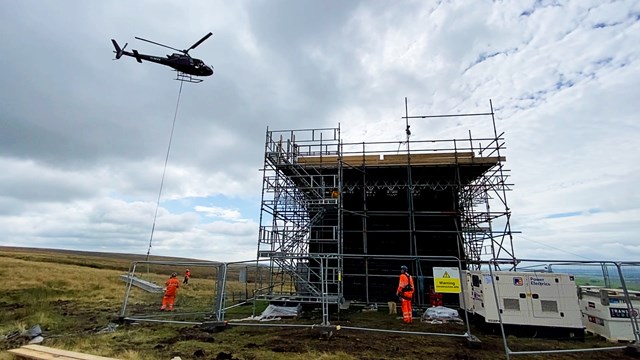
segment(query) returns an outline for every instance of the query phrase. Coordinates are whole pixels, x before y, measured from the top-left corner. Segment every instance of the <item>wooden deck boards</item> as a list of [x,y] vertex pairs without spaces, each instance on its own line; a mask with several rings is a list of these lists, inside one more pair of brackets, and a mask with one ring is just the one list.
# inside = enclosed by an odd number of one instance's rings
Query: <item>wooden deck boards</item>
[[[379,155],[366,155],[362,156],[358,155],[342,156],[343,165],[358,166],[406,166],[409,160],[412,165],[431,165],[435,166],[442,165],[450,165],[463,164],[467,165],[478,164],[494,164],[499,161],[506,161],[505,157],[475,157],[473,152],[460,152],[456,153],[437,153],[402,155],[385,155],[382,157]],[[325,166],[330,167],[338,165],[338,157],[334,155],[329,156],[298,157],[296,162],[298,165],[321,166]]]
[[111,358],[87,354],[59,349],[39,345],[35,345],[26,345],[16,349],[10,349],[9,352],[20,358],[40,360],[116,360],[115,358]]

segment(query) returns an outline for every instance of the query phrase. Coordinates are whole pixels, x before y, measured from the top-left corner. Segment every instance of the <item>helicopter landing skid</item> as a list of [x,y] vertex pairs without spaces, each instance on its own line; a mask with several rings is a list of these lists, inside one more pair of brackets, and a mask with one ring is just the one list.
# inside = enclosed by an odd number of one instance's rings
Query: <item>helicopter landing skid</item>
[[199,83],[203,81],[203,80],[198,78],[194,78],[192,75],[177,71],[176,77],[175,80],[192,83]]

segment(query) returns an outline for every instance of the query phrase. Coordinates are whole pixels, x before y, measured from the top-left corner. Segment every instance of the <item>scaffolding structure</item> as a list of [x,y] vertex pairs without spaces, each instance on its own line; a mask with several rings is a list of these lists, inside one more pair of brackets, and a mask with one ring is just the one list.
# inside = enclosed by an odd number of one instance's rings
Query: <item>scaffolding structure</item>
[[[340,126],[332,128],[289,130],[267,130],[266,135],[258,255],[259,260],[269,259],[269,280],[262,295],[271,300],[288,300],[306,303],[340,303],[345,300],[367,303],[391,300],[388,293],[394,293],[400,264],[410,265],[410,273],[417,278],[415,301],[419,306],[428,303],[432,266],[446,266],[437,262],[424,263],[417,259],[422,256],[462,258],[464,268],[476,269],[480,267],[482,256],[513,259],[511,266],[516,267],[506,193],[512,188],[508,182],[509,172],[504,166],[504,133],[498,134],[492,104],[490,113],[409,116],[405,102],[406,141],[347,143],[340,138]],[[490,117],[493,127],[492,136],[461,139],[415,141],[410,139],[409,123],[411,119],[461,116]]]
[[332,296],[329,302],[336,302],[341,292],[338,286],[340,264],[333,260],[330,264],[322,264],[319,259],[310,257],[310,247],[319,246],[327,253],[339,254],[339,195],[335,194],[339,187],[340,174],[335,172],[325,173],[321,167],[300,165],[301,158],[313,156],[338,158],[340,151],[340,128],[315,129],[280,131],[267,131],[265,152],[258,252],[258,259],[270,259],[266,293],[267,297],[293,295],[297,299],[309,302],[321,302],[323,295],[323,284],[321,280],[329,274],[332,279],[329,292]]

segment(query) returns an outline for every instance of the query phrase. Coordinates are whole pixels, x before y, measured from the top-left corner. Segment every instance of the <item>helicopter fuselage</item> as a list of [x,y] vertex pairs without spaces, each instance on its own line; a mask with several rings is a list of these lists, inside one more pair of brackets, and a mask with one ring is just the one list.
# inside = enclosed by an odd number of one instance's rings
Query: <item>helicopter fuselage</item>
[[[121,48],[115,39],[111,39],[116,55],[115,59],[119,59],[124,55],[135,58],[137,62],[142,63],[143,60],[156,63],[174,68],[178,73],[176,80],[193,82],[197,83],[203,80],[192,79],[190,75],[199,76],[208,76],[213,75],[213,68],[205,64],[202,60],[194,58],[188,55],[189,50],[196,48],[200,44],[211,36],[211,31],[202,38],[186,50],[181,50],[168,46],[148,40],[136,37],[136,39],[148,42],[180,52],[162,57],[144,54],[140,54],[135,48],[130,52],[124,50],[128,44],[126,44]],[[180,76],[186,74],[187,77]]]
[[124,51],[121,54],[135,58],[138,62],[142,62],[144,60],[168,66],[183,73],[198,76],[209,76],[213,74],[213,69],[201,60],[184,55],[178,54],[167,55],[166,57],[160,57],[151,55],[141,54],[134,50],[132,52]]

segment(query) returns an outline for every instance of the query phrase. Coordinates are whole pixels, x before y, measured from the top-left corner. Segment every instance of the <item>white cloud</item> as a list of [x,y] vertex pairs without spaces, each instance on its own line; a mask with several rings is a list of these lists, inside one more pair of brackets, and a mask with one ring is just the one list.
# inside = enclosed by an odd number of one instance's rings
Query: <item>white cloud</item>
[[221,218],[227,220],[239,222],[244,222],[249,221],[246,219],[242,219],[239,211],[234,209],[227,209],[213,206],[209,207],[203,206],[196,206],[195,211],[202,213],[204,213],[206,217]]

